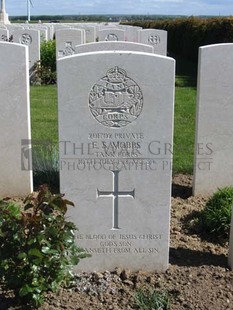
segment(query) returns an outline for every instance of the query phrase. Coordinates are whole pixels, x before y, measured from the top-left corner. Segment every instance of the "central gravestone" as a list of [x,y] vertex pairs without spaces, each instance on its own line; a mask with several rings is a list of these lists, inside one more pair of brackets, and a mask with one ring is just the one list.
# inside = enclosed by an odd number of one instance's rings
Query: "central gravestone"
[[168,266],[171,186],[171,171],[173,124],[174,84],[174,60],[148,53],[108,51],[82,54],[68,57],[58,60],[58,80],[60,159],[60,174],[61,192],[66,194],[67,198],[75,202],[76,207],[70,211],[71,218],[79,228],[77,243],[91,254],[91,258],[81,261],[78,267],[85,271],[97,271],[110,270],[119,267],[135,270],[143,269],[165,271]]

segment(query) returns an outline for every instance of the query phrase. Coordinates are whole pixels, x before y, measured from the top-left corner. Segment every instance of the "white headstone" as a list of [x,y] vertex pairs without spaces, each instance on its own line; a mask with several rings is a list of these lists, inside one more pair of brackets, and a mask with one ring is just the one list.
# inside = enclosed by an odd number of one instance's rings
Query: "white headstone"
[[18,29],[13,31],[13,42],[22,44],[23,45],[28,46],[29,52],[29,68],[32,69],[36,62],[40,61],[40,33],[38,30],[26,29]]
[[219,188],[227,186],[233,186],[233,139],[232,141],[233,125],[232,119],[233,111],[233,53],[233,43],[223,44],[204,46],[199,49],[198,87],[197,100],[196,129],[195,164],[194,171],[193,193],[196,195],[211,195]]
[[19,25],[13,24],[9,24],[11,25],[6,25],[6,26],[9,31],[9,36],[11,36],[15,30],[19,29],[23,29],[23,27]]
[[95,42],[96,40],[96,27],[94,26],[84,26],[86,41],[85,43]]
[[0,29],[0,41],[8,41],[9,37],[9,31],[6,29]]
[[232,214],[231,223],[230,234],[229,247],[228,262],[229,267],[233,270],[233,207],[232,210]]
[[95,25],[87,24],[72,24],[73,26],[71,27],[75,28],[80,29],[85,31],[85,42],[83,43],[89,43],[96,42],[96,36],[97,38],[96,31],[96,27]]
[[166,56],[167,54],[167,31],[163,30],[155,29],[145,29],[141,30],[138,30],[138,42],[145,44],[148,44],[154,47],[154,53]]
[[31,136],[30,131],[29,89],[28,66],[28,51],[26,47],[21,45],[5,42],[0,42],[0,90],[1,94],[0,105],[1,109],[0,120],[0,172],[0,197],[13,196],[25,196],[32,192],[32,173],[30,169],[31,162],[29,149]]
[[77,268],[88,271],[112,269],[118,266],[135,270],[165,270],[168,266],[170,205],[171,193],[171,171],[173,124],[174,82],[174,60],[169,58],[147,53],[112,51],[81,54],[60,59],[57,64],[58,74],[59,126],[60,152],[60,177],[61,191],[78,206],[70,211],[70,216],[79,228],[77,243],[91,253],[92,257],[82,261]]
[[109,29],[119,29],[119,24],[117,23],[99,23],[101,24],[97,24],[97,31]]
[[120,29],[114,28],[111,28],[107,29],[99,30],[97,33],[98,41],[125,41],[125,31]]
[[62,29],[64,30],[60,30],[56,31],[56,49],[57,59],[75,54],[75,46],[81,44],[85,43],[85,34],[84,30],[78,29]]
[[129,42],[117,41],[119,42],[111,41],[106,42],[102,41],[103,42],[98,42],[85,44],[76,46],[75,49],[75,53],[82,53],[99,51],[114,50],[136,51],[140,52],[153,53],[153,49],[151,46],[137,43]]
[[71,29],[71,26],[67,24],[54,23],[53,25],[55,32],[59,30]]
[[38,27],[38,29],[40,32],[40,40],[41,42],[46,41],[48,41],[48,30],[47,29],[41,28]]
[[48,40],[52,40],[55,39],[55,32],[54,25],[52,24],[46,24],[46,25],[48,28]]
[[141,28],[143,27],[129,26],[119,25],[120,28],[124,30],[125,30],[125,41],[136,42],[138,42],[138,31],[143,29]]
[[41,27],[37,25],[34,27],[30,29],[39,30],[40,34],[40,42],[47,41],[48,41],[48,28],[43,26],[43,28],[41,25]]

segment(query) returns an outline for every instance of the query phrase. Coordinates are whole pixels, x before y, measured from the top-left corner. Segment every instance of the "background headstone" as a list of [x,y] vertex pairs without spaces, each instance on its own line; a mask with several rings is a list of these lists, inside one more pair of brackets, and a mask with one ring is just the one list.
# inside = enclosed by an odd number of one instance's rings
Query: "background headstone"
[[199,59],[198,78],[197,101],[196,128],[195,162],[194,167],[194,174],[193,191],[194,195],[211,195],[219,188],[233,185],[233,138],[232,140],[233,126],[232,118],[233,112],[233,44],[227,44],[210,45],[199,48]]
[[95,42],[96,40],[97,35],[96,34],[96,28],[95,26],[91,26],[85,25],[87,26],[83,26],[83,27],[85,31],[86,42],[85,43]]
[[1,133],[0,138],[0,197],[12,196],[25,196],[32,192],[32,177],[30,151],[30,141],[31,137],[30,128],[29,88],[28,65],[28,51],[26,47],[19,44],[0,42],[0,90],[1,94],[0,105],[1,109],[0,120]]
[[10,25],[6,25],[6,26],[9,31],[9,36],[11,36],[15,30],[20,29],[25,29],[21,26],[16,24],[8,24]]
[[54,25],[52,24],[46,24],[46,25],[48,28],[48,40],[53,40],[55,37],[55,32]]
[[57,59],[61,58],[62,57],[69,56],[75,54],[75,46],[81,44],[85,43],[85,31],[82,29],[65,29],[61,30],[57,30],[56,33],[56,51]]
[[18,43],[19,43],[28,47],[29,51],[29,69],[31,70],[34,66],[40,59],[40,34],[39,30],[25,29],[17,29],[12,33],[13,37],[13,42]]
[[119,28],[125,30],[125,41],[136,42],[138,42],[138,30],[142,30],[142,27],[131,26],[119,25]]
[[147,44],[153,46],[154,50],[154,53],[157,54],[166,56],[167,54],[167,31],[163,30],[155,29],[145,29],[141,30],[138,30],[138,42],[145,44]]
[[8,41],[9,37],[9,31],[6,29],[2,29],[1,27],[0,32],[0,41]]
[[44,41],[48,41],[48,28],[43,26],[41,26],[41,27],[37,25],[38,26],[36,26],[31,29],[39,30],[40,34],[40,42],[42,43]]
[[103,29],[98,31],[97,33],[98,41],[125,41],[125,31],[120,29],[114,28],[110,28],[108,29]]
[[164,271],[168,267],[170,203],[171,195],[171,172],[173,121],[174,83],[174,60],[147,53],[117,51],[80,54],[58,60],[59,139],[60,143],[60,177],[61,191],[78,206],[72,209],[69,214],[78,227],[77,243],[93,256],[79,263],[78,268],[87,271],[110,270],[118,266],[123,268]]
[[119,42],[111,41],[106,42],[102,41],[103,42],[98,42],[85,44],[76,46],[75,49],[75,53],[79,53],[94,52],[98,51],[115,50],[135,51],[150,53],[153,53],[153,49],[151,46],[137,43],[129,42],[117,41]]

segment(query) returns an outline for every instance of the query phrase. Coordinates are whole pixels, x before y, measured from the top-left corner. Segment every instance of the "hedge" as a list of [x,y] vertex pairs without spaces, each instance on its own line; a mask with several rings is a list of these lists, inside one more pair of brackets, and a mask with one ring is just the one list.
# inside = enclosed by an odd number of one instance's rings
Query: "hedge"
[[198,51],[198,47],[206,45],[220,43],[226,43],[233,42],[233,17],[217,18],[204,18],[191,17],[187,18],[168,19],[153,21],[139,21],[123,23],[126,24],[135,26],[139,26],[145,29],[151,28],[156,29],[162,29],[168,31],[168,52],[176,54],[193,61],[197,61]]

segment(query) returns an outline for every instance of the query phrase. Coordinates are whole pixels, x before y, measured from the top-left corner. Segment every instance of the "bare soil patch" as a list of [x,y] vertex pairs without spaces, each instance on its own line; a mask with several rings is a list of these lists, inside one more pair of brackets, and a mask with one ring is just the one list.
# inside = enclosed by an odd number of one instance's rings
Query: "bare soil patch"
[[[123,310],[138,309],[134,297],[136,292],[139,288],[154,289],[161,291],[167,290],[171,301],[170,310],[192,309],[205,310],[233,310],[233,271],[230,271],[227,266],[228,243],[215,240],[204,234],[193,224],[206,202],[205,197],[192,197],[192,177],[188,175],[177,175],[173,178],[171,222],[170,265],[168,270],[164,273],[155,273],[157,272],[146,273],[142,271],[134,272],[117,268],[113,271],[106,271],[103,273],[86,273],[78,274],[76,278],[76,284],[70,289],[62,289],[56,294],[47,294],[45,303],[39,310],[71,309],[80,310]],[[0,290],[0,309],[4,310],[27,309],[26,306],[20,306],[14,296],[12,292],[4,292]]]

